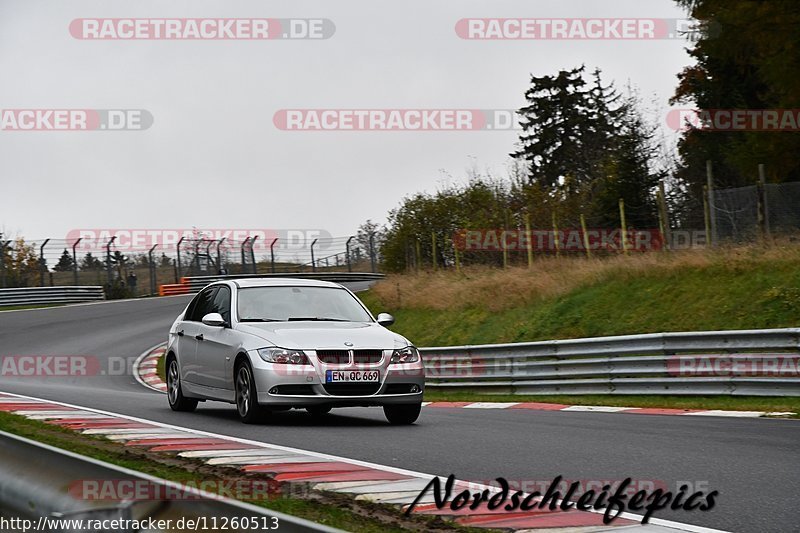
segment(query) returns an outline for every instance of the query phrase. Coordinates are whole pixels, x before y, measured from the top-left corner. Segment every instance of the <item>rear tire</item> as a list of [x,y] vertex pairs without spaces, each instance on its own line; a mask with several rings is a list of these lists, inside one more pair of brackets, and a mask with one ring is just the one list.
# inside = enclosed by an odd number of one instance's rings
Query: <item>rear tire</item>
[[258,396],[256,387],[251,368],[249,362],[243,362],[237,365],[235,375],[235,401],[238,414],[242,422],[246,424],[254,424],[260,422],[265,418],[266,412],[258,403]]
[[306,408],[307,412],[314,418],[323,418],[331,412],[332,407],[322,406],[315,406]]
[[198,400],[185,397],[182,393],[182,389],[180,381],[180,373],[177,358],[172,355],[167,362],[167,392],[169,404],[173,411],[187,412],[191,412],[195,410],[198,404]]
[[393,425],[408,425],[412,424],[418,419],[421,409],[422,403],[415,404],[384,405],[384,413],[388,421]]

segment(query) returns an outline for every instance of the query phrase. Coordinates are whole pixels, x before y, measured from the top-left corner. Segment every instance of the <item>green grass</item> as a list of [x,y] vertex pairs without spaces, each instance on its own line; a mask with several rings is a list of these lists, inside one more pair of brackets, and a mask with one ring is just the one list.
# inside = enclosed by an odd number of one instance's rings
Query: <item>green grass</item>
[[[198,472],[197,463],[186,460],[186,469],[172,455],[164,455],[164,462],[153,460],[131,450],[120,444],[97,437],[83,435],[67,429],[0,411],[0,430],[89,457],[164,479],[186,484],[190,486],[197,484],[201,476],[205,482],[216,478],[213,474]],[[398,533],[411,530],[453,531],[459,533],[486,533],[491,531],[462,527],[455,524],[445,523],[438,519],[419,516],[408,519],[402,516],[399,510],[384,512],[380,518],[372,511],[374,504],[363,504],[335,503],[328,501],[283,496],[265,501],[249,501],[249,503],[332,527],[354,532],[373,533]],[[221,480],[223,476],[215,476]]]
[[[373,312],[388,311],[398,319],[392,329],[406,336],[420,346],[437,346],[530,341],[673,331],[696,331],[795,327],[800,325],[800,270],[796,257],[762,262],[756,258],[729,262],[723,260],[713,261],[705,267],[679,266],[649,271],[597,276],[595,281],[581,284],[561,294],[541,297],[533,293],[523,303],[506,308],[494,301],[508,297],[519,299],[515,288],[513,294],[504,294],[503,279],[498,281],[494,291],[486,296],[486,304],[447,308],[448,292],[440,287],[449,281],[441,278],[431,289],[442,291],[443,308],[435,309],[414,304],[415,294],[404,294],[399,306],[389,295],[382,298],[378,294],[392,295],[393,287],[368,291],[358,295]],[[406,283],[400,276],[382,283],[389,284],[410,285],[419,292],[427,290],[423,283]],[[449,273],[451,284],[461,282],[457,273]],[[565,263],[564,268],[570,268],[571,263]]]
[[427,389],[424,395],[426,401],[471,402],[523,402],[554,403],[572,405],[592,405],[628,407],[719,410],[781,412],[793,412],[792,418],[800,418],[800,397],[771,397],[749,396],[738,397],[724,396],[655,396],[633,395],[618,396],[604,395],[526,395],[496,394],[484,395],[466,391],[449,392]]

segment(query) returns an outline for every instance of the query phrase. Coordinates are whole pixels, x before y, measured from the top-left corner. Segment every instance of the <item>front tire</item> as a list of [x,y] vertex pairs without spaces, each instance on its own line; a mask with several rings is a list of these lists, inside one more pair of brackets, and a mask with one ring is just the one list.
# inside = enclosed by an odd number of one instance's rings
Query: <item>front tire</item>
[[198,404],[198,400],[183,396],[180,380],[180,373],[177,358],[173,356],[168,359],[167,366],[167,392],[169,404],[173,411],[190,412],[194,411]]
[[415,404],[385,405],[384,408],[384,413],[388,421],[393,425],[408,425],[412,424],[418,419],[422,405],[420,402]]
[[242,422],[249,424],[259,423],[264,418],[265,412],[258,403],[258,397],[255,383],[250,365],[245,361],[236,366],[235,383],[235,400],[238,414]]

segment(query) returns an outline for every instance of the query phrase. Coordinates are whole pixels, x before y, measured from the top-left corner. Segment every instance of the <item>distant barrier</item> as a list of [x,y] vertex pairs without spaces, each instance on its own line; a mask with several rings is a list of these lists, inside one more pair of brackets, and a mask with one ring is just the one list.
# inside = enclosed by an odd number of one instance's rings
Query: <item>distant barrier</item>
[[349,272],[318,272],[306,273],[279,273],[199,276],[185,277],[181,278],[181,283],[175,284],[165,284],[159,286],[159,295],[164,296],[196,293],[207,285],[216,281],[238,279],[277,278],[294,278],[336,282],[340,283],[347,282],[355,282],[376,281],[384,278],[385,274],[375,273]]
[[637,394],[800,396],[800,328],[782,329],[649,334],[512,344],[426,348],[420,350],[426,363],[427,387],[438,390],[509,394]]
[[51,304],[75,303],[104,300],[104,295],[102,286],[55,286],[53,287],[35,287],[0,289],[0,307]]

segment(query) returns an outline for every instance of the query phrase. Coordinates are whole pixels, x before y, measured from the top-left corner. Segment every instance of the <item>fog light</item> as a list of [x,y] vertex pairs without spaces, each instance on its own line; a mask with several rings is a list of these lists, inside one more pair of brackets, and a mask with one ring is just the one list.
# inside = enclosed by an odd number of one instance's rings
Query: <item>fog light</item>
[[267,392],[270,394],[276,394],[278,393],[278,389],[277,387],[273,387]]
[[412,385],[410,389],[411,394],[412,393],[416,393],[420,392],[420,387],[417,385]]

